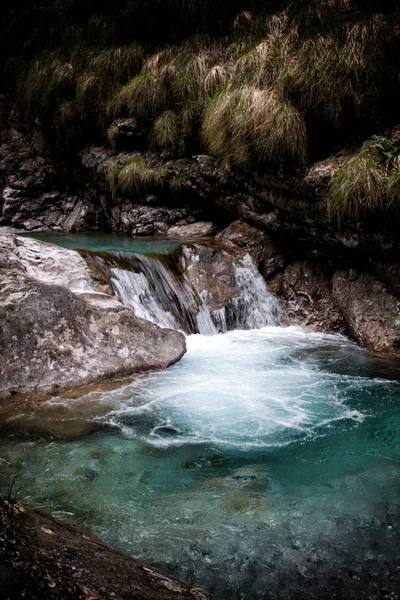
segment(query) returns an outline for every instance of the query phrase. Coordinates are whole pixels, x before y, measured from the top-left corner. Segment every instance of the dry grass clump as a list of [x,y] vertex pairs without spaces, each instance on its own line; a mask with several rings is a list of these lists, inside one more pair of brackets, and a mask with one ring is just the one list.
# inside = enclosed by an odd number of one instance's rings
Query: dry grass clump
[[233,67],[233,80],[239,85],[245,82],[262,88],[271,87],[278,91],[284,91],[286,80],[293,74],[293,64],[296,60],[294,47],[297,40],[297,31],[288,28],[288,21],[286,11],[263,20],[262,28],[260,24],[258,28],[263,29],[263,35],[250,46],[236,60]]
[[342,168],[334,175],[326,197],[326,203],[329,216],[341,219],[345,216],[357,218],[379,208],[383,209],[386,193],[385,174],[378,162],[369,151],[361,151],[347,160]]
[[138,156],[139,157],[134,157],[126,162],[119,171],[117,178],[118,185],[123,192],[135,192],[137,193],[152,187],[159,187],[163,185],[168,174],[168,170],[164,167],[151,167],[146,164],[142,157]]
[[204,77],[204,89],[206,93],[211,96],[217,91],[217,89],[227,84],[230,77],[230,74],[226,67],[222,65],[214,65]]
[[156,118],[162,112],[168,108],[169,100],[169,75],[167,67],[165,67],[155,74],[148,72],[141,73],[132,79],[113,95],[108,105],[108,113],[114,117],[119,116],[125,109],[127,114],[135,116],[139,118],[146,119]]
[[102,118],[106,115],[105,107],[107,99],[113,91],[140,70],[144,57],[143,48],[138,44],[134,43],[126,46],[107,48],[99,52],[89,50],[83,53],[83,59],[79,55],[74,58],[78,64],[83,62],[83,71],[78,77],[76,89],[76,98],[82,113],[87,114],[95,112]]
[[177,115],[174,111],[164,111],[154,123],[151,134],[152,142],[156,149],[174,149],[179,138],[179,119]]
[[59,52],[53,52],[49,53],[44,53],[31,62],[27,70],[23,75],[20,84],[20,92],[26,102],[30,105],[36,105],[45,112],[49,110],[53,104],[66,99],[73,93],[75,84],[75,74],[72,64],[63,58]]
[[288,101],[281,97],[272,89],[261,89],[251,86],[243,86],[239,88],[228,87],[210,102],[205,114],[203,124],[203,138],[210,151],[227,161],[237,165],[244,165],[251,160],[259,161],[265,159],[278,161],[289,156],[300,161],[305,159],[307,143],[306,127],[300,112]]
[[105,170],[105,177],[109,187],[111,194],[112,200],[115,204],[117,198],[118,188],[118,171],[119,171],[116,159],[112,159],[108,164]]
[[382,160],[382,153],[375,143],[367,148],[358,152],[346,160],[343,166],[333,177],[325,199],[329,216],[338,218],[340,220],[346,217],[359,218],[374,212],[398,211],[400,204],[400,160],[399,155]]
[[114,94],[108,104],[109,114],[115,117],[121,114],[127,114],[143,120],[153,122],[151,137],[153,144],[160,149],[169,149],[174,148],[180,153],[184,151],[185,136],[193,135],[195,127],[198,125],[206,99],[218,86],[226,82],[228,74],[224,67],[214,62],[223,55],[221,49],[217,43],[211,44],[206,37],[196,36],[177,46],[172,46],[154,54],[145,60],[141,73],[132,79]]
[[170,176],[167,168],[161,165],[153,166],[148,165],[144,158],[138,155],[128,160],[121,166],[116,159],[112,159],[108,164],[105,170],[105,177],[110,190],[113,202],[116,202],[119,190],[124,194],[134,193],[134,194],[162,188],[169,191],[174,194],[182,194],[187,190],[190,185],[190,180],[186,174],[180,173]]
[[[381,14],[372,2],[364,8],[355,0],[290,0],[286,3],[276,2],[226,3],[231,28],[210,25],[213,15],[220,14],[224,0],[178,0],[119,1],[109,12],[115,17],[108,28],[107,13],[100,6],[84,26],[65,25],[65,30],[71,31],[74,46],[68,50],[43,53],[32,62],[21,85],[29,104],[56,114],[60,130],[64,129],[71,134],[80,127],[96,126],[106,130],[107,120],[131,116],[140,120],[141,131],[148,131],[152,147],[181,154],[191,151],[202,151],[201,145],[224,160],[239,165],[275,160],[281,161],[304,160],[307,144],[305,122],[310,123],[309,131],[315,131],[315,124],[325,122],[326,129],[339,128],[353,120],[373,121],[384,104],[392,106],[396,91],[389,91],[391,82],[398,94],[400,80],[397,59],[400,43],[400,11]],[[179,13],[182,17],[182,41],[159,50],[154,42],[144,48],[133,41],[140,17],[147,14],[150,23],[175,18]],[[124,43],[118,40],[118,26],[124,30]],[[206,33],[194,35],[207,21]],[[108,133],[110,144],[115,138],[115,130]]]
[[104,124],[105,105],[110,92],[122,84],[140,69],[143,58],[143,49],[135,43],[126,46],[106,48],[100,51],[78,42],[67,60],[60,51],[45,51],[32,61],[20,79],[19,91],[21,96],[30,109],[39,111],[42,116],[50,116],[54,121],[55,127],[60,134],[64,133],[67,138],[76,135],[85,124],[91,122]]
[[111,147],[115,150],[116,146],[116,141],[119,131],[119,129],[117,125],[113,124],[108,129],[106,133],[107,139]]
[[336,126],[340,125],[345,108],[352,108],[357,113],[367,107],[368,103],[377,93],[378,74],[381,63],[381,53],[384,46],[386,24],[377,15],[367,23],[356,23],[345,26],[341,35],[337,39],[331,35],[319,35],[304,42],[298,52],[298,59],[293,76],[294,83],[300,90],[301,102],[308,111],[319,113]]

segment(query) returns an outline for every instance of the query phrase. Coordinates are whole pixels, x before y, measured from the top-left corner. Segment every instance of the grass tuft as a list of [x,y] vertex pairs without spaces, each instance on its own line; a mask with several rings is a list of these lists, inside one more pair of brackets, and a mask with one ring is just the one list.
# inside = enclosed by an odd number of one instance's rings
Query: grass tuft
[[211,96],[216,92],[218,88],[226,85],[229,79],[230,75],[227,69],[222,65],[214,65],[210,70],[204,77],[204,88],[206,93]]
[[115,203],[117,199],[118,185],[118,171],[119,171],[116,159],[112,159],[109,163],[106,168],[105,174],[108,185],[110,190],[113,203]]
[[303,118],[297,109],[271,89],[263,90],[250,86],[244,86],[240,88],[227,88],[214,98],[210,103],[205,114],[203,126],[203,138],[210,151],[220,156],[226,161],[238,165],[243,165],[251,160],[258,161],[267,159],[277,161],[289,157],[301,161],[305,159],[307,143],[306,127]]
[[44,53],[32,61],[22,79],[20,87],[20,93],[29,106],[36,106],[45,112],[51,108],[52,104],[56,104],[62,102],[73,94],[75,85],[75,74],[72,64],[64,59],[59,52]]
[[118,116],[126,109],[129,115],[145,119],[157,118],[162,112],[168,108],[170,98],[169,94],[170,86],[170,77],[172,74],[167,66],[161,69],[157,74],[146,72],[140,74],[132,79],[119,90],[115,93],[108,104],[108,113],[114,117]]
[[173,150],[179,143],[180,134],[179,121],[178,117],[174,111],[166,111],[160,115],[153,125],[151,136],[152,136],[152,142],[156,149],[167,150]]
[[340,170],[334,174],[325,198],[328,213],[330,218],[335,217],[340,221],[345,217],[360,218],[370,213],[392,211],[398,211],[400,204],[400,158],[391,159],[391,164],[387,161],[382,161],[375,147],[372,145],[348,158]]
[[124,193],[133,192],[139,193],[149,188],[160,187],[164,184],[169,171],[164,167],[151,167],[146,164],[142,157],[138,156],[129,160],[123,165],[118,174],[118,185]]

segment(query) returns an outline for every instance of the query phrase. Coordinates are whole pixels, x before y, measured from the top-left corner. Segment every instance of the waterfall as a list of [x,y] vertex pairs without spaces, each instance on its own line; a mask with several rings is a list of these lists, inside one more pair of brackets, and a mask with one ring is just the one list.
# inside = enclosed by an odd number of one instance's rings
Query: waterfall
[[219,332],[214,326],[210,315],[199,296],[182,273],[181,277],[179,272],[175,272],[157,257],[135,254],[131,263],[135,270],[128,270],[118,267],[112,267],[110,271],[112,286],[124,304],[131,307],[136,315],[161,326],[180,330],[186,333],[200,333],[206,335],[211,335]]
[[[281,312],[278,300],[270,293],[252,258],[247,254],[239,254],[233,258],[230,255],[234,293],[232,297],[227,298],[223,307],[216,309],[212,308],[213,292],[209,289],[199,289],[189,270],[195,265],[202,265],[198,252],[202,245],[194,244],[190,246],[182,245],[177,252],[169,255],[147,255],[122,253],[95,255],[84,255],[90,265],[107,276],[115,293],[125,305],[133,309],[137,316],[155,323],[162,327],[175,329],[187,333],[199,333],[205,335],[212,335],[234,329],[254,329],[279,324]],[[218,278],[218,272],[213,274],[212,283]]]
[[258,329],[267,326],[272,326],[278,324],[282,315],[282,311],[278,299],[268,291],[265,281],[261,275],[254,261],[249,254],[245,254],[238,262],[235,272],[235,276],[238,293],[238,296],[232,300],[233,305],[231,329]]

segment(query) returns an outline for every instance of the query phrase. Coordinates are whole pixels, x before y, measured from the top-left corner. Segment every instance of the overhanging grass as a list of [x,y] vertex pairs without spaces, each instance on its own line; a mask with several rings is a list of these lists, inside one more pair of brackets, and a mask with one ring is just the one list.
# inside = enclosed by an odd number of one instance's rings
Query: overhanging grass
[[396,164],[392,167],[380,161],[373,146],[358,152],[347,159],[342,167],[334,174],[325,198],[329,216],[341,220],[346,217],[359,218],[374,212],[398,211],[400,204],[400,172]]
[[[306,130],[315,132],[315,123],[325,122],[328,132],[358,118],[360,123],[375,122],[378,116],[399,94],[400,10],[380,14],[378,3],[370,3],[364,8],[354,0],[293,0],[286,2],[252,2],[250,11],[249,4],[238,0],[225,6],[229,13],[226,23],[202,29],[201,24],[222,7],[222,3],[188,0],[184,2],[151,0],[145,3],[135,0],[124,2],[116,0],[115,5],[105,8],[102,3],[81,23],[72,9],[76,0],[72,0],[65,6],[65,23],[54,22],[44,49],[37,53],[21,79],[20,89],[31,114],[45,115],[56,122],[57,135],[75,136],[84,128],[107,131],[112,119],[131,116],[140,120],[140,132],[147,132],[154,147],[180,153],[206,150],[236,165],[261,164],[267,161],[291,162],[304,160],[307,146],[315,147],[315,139],[308,143]],[[146,15],[155,22],[162,17],[168,23],[171,15],[180,13],[184,21],[185,33],[175,30],[169,34],[169,44],[140,46],[135,39],[141,19]],[[54,20],[65,3],[50,2]],[[187,28],[195,14],[197,22]]]
[[152,136],[152,142],[156,149],[167,150],[171,150],[175,148],[180,137],[179,126],[179,119],[175,112],[171,111],[166,111],[160,115],[153,125],[151,136]]
[[274,90],[268,89],[263,90],[252,86],[244,86],[239,88],[228,87],[210,102],[205,113],[203,124],[203,140],[213,154],[217,154],[226,161],[238,165],[243,165],[251,160],[260,161],[265,159],[278,161],[289,156],[301,162],[305,158],[307,142],[306,129],[302,116],[290,102],[280,97]]

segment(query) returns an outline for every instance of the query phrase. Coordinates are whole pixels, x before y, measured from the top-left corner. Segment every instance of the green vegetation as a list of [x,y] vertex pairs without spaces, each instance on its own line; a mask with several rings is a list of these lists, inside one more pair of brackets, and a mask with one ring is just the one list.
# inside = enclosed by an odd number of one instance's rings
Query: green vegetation
[[106,169],[106,180],[108,184],[113,202],[115,202],[117,198],[118,184],[118,167],[115,159],[111,160]]
[[143,50],[139,44],[135,43],[125,46],[97,49],[78,43],[66,59],[61,51],[43,50],[41,54],[29,63],[20,75],[17,87],[18,98],[22,106],[39,115],[44,121],[48,120],[50,125],[62,136],[68,139],[76,137],[90,128],[105,128],[108,118],[106,108],[110,96],[115,88],[119,86],[142,68]]
[[376,136],[373,143],[364,149],[347,158],[342,167],[333,176],[326,198],[326,202],[329,215],[340,220],[347,216],[358,218],[362,217],[369,213],[380,212],[397,212],[400,208],[400,140],[389,140]]
[[187,174],[179,172],[174,174],[170,174],[167,167],[160,164],[149,164],[143,157],[138,155],[131,158],[119,165],[115,159],[110,161],[107,166],[105,175],[114,202],[116,200],[119,191],[123,194],[128,195],[144,193],[150,190],[161,190],[172,193],[175,196],[186,192],[191,184]]
[[[188,156],[200,152],[210,152],[231,166],[262,169],[270,165],[291,169],[334,149],[338,139],[351,142],[365,131],[365,137],[396,122],[400,90],[400,6],[388,0],[251,0],[164,0],[115,0],[111,3],[50,0],[42,6],[17,0],[13,5],[7,3],[0,45],[6,58],[0,73],[0,92],[13,95],[31,119],[39,117],[47,137],[58,146],[80,148],[88,139],[107,140],[114,148],[118,131],[114,119],[135,117],[143,145],[173,156]],[[398,177],[396,168],[380,157],[376,143],[374,152],[363,151],[348,160],[332,182],[327,199],[330,215],[361,215],[376,207],[394,206],[397,200]],[[140,168],[134,161],[118,178],[120,189],[138,189],[147,181],[157,181],[159,168]]]
[[183,173],[177,173],[176,175],[172,176],[168,183],[170,190],[174,195],[178,195],[183,193],[189,187],[190,181],[187,176]]
[[117,175],[117,183],[123,192],[140,192],[149,187],[161,187],[166,179],[168,172],[166,168],[158,166],[154,167],[148,166],[145,162],[142,157],[138,156],[130,159],[122,166]]
[[206,109],[203,125],[203,139],[211,152],[236,165],[244,165],[249,162],[251,156],[259,160],[268,159],[273,160],[289,157],[304,160],[306,151],[307,138],[304,120],[296,108],[291,105],[289,101],[280,97],[271,89],[264,90],[250,86],[244,86],[240,88],[227,88],[211,101]]
[[164,111],[154,123],[152,130],[152,142],[156,149],[174,149],[179,139],[179,122],[178,117],[174,111]]

